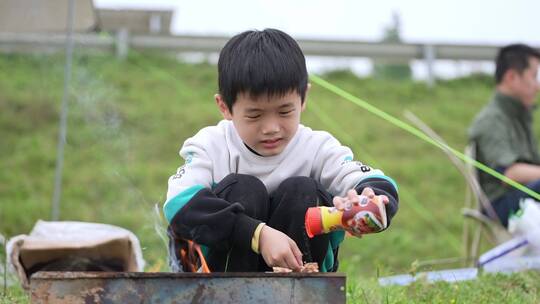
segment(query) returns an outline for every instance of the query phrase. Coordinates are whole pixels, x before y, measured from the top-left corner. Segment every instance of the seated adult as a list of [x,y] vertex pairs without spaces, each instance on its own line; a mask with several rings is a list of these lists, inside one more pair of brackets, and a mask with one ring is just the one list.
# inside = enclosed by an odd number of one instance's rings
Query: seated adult
[[[526,45],[520,44],[513,44],[500,49],[496,59],[496,69],[495,73],[496,89],[491,101],[477,115],[469,131],[469,139],[476,144],[477,149],[476,153],[478,161],[496,170],[510,179],[525,185],[536,192],[540,192],[540,156],[538,152],[537,141],[533,131],[533,118],[532,113],[535,107],[537,94],[540,89],[538,77],[538,72],[540,61],[540,52]],[[519,201],[529,195],[504,183],[498,179],[484,172],[479,172],[479,182],[491,203],[502,224],[507,228],[509,216],[519,209]]]

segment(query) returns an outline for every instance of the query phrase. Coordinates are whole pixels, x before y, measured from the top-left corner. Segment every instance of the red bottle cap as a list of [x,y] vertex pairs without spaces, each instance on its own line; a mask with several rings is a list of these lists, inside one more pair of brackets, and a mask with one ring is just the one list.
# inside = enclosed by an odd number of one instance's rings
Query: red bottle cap
[[321,210],[317,207],[312,207],[307,210],[305,217],[305,227],[307,234],[309,238],[313,238],[314,236],[322,233],[323,228],[322,223]]

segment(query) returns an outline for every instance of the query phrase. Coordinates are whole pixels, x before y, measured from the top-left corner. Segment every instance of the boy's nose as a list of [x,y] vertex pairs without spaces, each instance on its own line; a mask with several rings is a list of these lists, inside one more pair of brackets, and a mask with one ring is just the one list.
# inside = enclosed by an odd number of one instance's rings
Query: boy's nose
[[263,123],[262,133],[265,134],[273,134],[279,132],[279,130],[280,128],[278,123],[270,120]]

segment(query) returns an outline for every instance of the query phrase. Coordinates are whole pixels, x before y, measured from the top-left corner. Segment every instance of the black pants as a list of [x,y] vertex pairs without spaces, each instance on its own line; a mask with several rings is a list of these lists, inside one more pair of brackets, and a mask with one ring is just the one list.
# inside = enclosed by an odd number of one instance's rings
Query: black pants
[[[309,239],[306,234],[304,224],[305,215],[307,208],[317,206],[332,206],[332,196],[316,181],[307,177],[291,177],[283,181],[273,193],[268,194],[265,185],[257,178],[252,176],[239,174],[230,174],[221,181],[214,189],[214,193],[219,197],[229,202],[239,202],[244,206],[246,215],[262,221],[269,226],[286,234],[295,241],[302,253],[304,262],[317,262],[320,269],[329,247],[329,236],[325,234]],[[212,272],[240,272],[271,271],[270,267],[267,266],[262,257],[251,250],[238,250],[233,247],[227,251],[210,248],[206,258]],[[334,253],[334,267],[330,271],[337,271],[337,249]]]

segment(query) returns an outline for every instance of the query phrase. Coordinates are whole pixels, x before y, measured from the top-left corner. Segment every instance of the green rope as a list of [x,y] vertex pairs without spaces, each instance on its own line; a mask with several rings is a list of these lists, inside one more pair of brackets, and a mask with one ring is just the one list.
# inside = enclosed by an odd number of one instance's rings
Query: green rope
[[523,192],[540,201],[540,194],[528,188],[521,184],[514,181],[485,165],[469,157],[447,145],[436,141],[417,129],[406,123],[381,110],[361,99],[357,97],[313,74],[311,74],[309,79],[313,82],[343,98],[357,105],[402,129],[435,146],[443,150],[448,150],[463,161],[472,165],[486,173]]
[[[454,236],[446,227],[445,225],[441,225],[430,213],[414,196],[411,192],[402,187],[399,192],[404,201],[407,201],[407,206],[410,206],[414,212],[415,212],[427,223],[435,230],[445,237],[448,242],[454,249],[459,250],[461,247],[461,241]],[[339,137],[343,139],[348,145],[358,147],[355,140],[340,127],[314,102],[309,103],[308,110],[317,116],[320,121],[328,126],[332,129],[335,130]],[[371,164],[377,167],[380,167],[372,156],[368,154],[364,149],[362,152],[362,159],[366,159]]]

